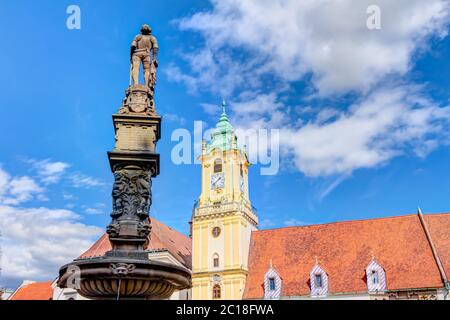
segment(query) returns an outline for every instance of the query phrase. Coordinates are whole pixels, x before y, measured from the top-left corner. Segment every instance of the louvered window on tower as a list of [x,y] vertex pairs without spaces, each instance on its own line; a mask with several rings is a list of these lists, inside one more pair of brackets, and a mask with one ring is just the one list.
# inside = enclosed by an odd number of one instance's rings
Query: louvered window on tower
[[220,159],[216,159],[214,162],[214,173],[218,173],[222,172],[222,160]]
[[213,257],[213,267],[218,268],[219,266],[219,257],[216,253]]

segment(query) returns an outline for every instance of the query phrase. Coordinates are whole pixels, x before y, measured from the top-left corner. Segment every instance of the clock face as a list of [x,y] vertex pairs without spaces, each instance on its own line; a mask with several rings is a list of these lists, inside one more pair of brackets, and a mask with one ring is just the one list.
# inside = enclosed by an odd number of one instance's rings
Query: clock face
[[241,192],[244,192],[245,182],[244,184],[244,179],[242,178],[240,178],[240,188]]
[[225,178],[223,173],[218,173],[220,174],[215,174],[211,176],[211,189],[216,189],[223,188],[224,186]]

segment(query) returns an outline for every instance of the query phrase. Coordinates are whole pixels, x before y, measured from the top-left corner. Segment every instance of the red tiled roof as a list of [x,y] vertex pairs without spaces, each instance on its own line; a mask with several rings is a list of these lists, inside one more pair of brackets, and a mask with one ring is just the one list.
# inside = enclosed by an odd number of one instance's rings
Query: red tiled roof
[[[188,268],[191,269],[191,239],[188,237],[173,229],[153,218],[151,220],[152,228],[150,236],[150,240],[146,250],[167,250],[181,263]],[[85,252],[78,258],[90,258],[104,255],[108,251],[112,248],[107,234],[106,233]]]
[[51,287],[52,281],[46,282],[36,282],[28,284],[18,288],[13,294],[9,300],[51,300],[53,296],[53,288]]
[[438,255],[443,265],[446,276],[450,281],[450,214],[436,214],[432,215],[425,215],[425,221],[427,225],[431,235],[432,240],[435,244]]
[[[380,265],[386,270],[387,289],[430,288],[444,287],[429,243],[417,214],[406,216],[295,227],[258,231],[252,232],[249,259],[249,272],[244,293],[246,299],[260,298],[264,296],[263,286],[264,274],[268,269],[271,261],[283,280],[282,289],[282,296],[301,296],[310,294],[309,274],[315,264],[316,255],[322,268],[327,272],[329,281],[329,293],[344,293],[367,292],[365,277],[365,269],[371,260],[373,254]],[[450,264],[450,242],[449,237],[450,213],[439,215],[426,215],[426,221],[430,223],[431,234],[448,272]]]

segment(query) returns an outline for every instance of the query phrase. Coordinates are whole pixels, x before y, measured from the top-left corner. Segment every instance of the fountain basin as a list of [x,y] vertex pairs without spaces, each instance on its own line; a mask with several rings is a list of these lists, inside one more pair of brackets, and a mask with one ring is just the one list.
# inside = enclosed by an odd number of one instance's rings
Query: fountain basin
[[131,259],[127,257],[112,257],[106,256],[89,259],[83,259],[75,260],[71,263],[60,268],[58,286],[62,288],[75,288],[79,294],[87,298],[94,299],[108,299],[112,300],[121,299],[166,299],[170,297],[175,290],[183,290],[191,287],[191,272],[186,268],[172,264],[144,259]]

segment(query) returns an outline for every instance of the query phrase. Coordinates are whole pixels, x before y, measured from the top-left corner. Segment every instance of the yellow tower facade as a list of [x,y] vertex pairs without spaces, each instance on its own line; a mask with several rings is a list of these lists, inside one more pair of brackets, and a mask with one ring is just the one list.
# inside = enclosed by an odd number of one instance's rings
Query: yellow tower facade
[[225,112],[225,104],[223,104],[223,112],[208,144],[203,140],[201,160],[202,172],[201,194],[193,211],[191,230],[193,250],[192,255],[192,299],[241,299],[244,291],[248,268],[248,257],[251,232],[257,228],[258,220],[256,212],[252,206],[249,198],[248,177],[249,162],[245,151],[237,148],[237,138]]

